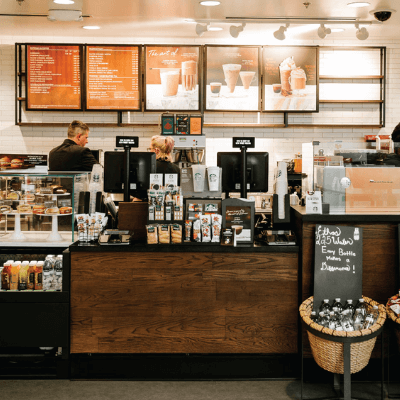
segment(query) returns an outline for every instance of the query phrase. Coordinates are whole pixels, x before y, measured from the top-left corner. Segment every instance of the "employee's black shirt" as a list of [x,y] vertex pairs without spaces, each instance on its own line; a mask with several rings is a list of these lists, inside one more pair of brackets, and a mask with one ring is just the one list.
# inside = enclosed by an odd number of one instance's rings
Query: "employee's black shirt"
[[180,185],[180,168],[175,164],[170,162],[170,161],[158,159],[156,165],[156,171],[157,173],[168,174],[175,173],[173,174],[178,174],[178,185]]
[[63,143],[50,151],[49,156],[49,171],[92,171],[93,165],[98,163],[97,161],[89,149],[78,145],[73,141],[69,139],[65,139]]

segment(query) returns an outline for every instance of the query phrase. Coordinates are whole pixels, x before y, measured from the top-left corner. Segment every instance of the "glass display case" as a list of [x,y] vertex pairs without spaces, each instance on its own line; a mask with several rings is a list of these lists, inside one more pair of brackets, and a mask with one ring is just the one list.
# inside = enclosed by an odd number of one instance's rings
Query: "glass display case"
[[2,173],[0,177],[0,246],[32,246],[46,244],[46,246],[53,246],[68,245],[74,242],[74,216],[76,212],[80,191],[85,191],[89,174],[55,174],[43,175],[21,174],[8,174]]
[[322,203],[328,204],[329,214],[400,214],[400,167],[400,156],[390,153],[389,146],[385,149],[376,149],[374,142],[350,142],[336,141],[334,142],[316,142],[303,144],[303,172],[307,170],[307,181],[302,184],[309,191],[321,191]]

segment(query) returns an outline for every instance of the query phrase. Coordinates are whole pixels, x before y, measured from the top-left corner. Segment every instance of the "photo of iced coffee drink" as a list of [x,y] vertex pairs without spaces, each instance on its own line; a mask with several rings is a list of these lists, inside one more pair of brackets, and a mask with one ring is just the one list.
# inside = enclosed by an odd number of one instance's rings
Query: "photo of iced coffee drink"
[[289,82],[294,95],[298,96],[302,96],[302,92],[306,87],[306,80],[307,80],[305,71],[301,68],[299,67],[297,68],[292,70],[290,75]]
[[169,69],[167,68],[163,70],[160,70],[161,83],[162,89],[162,95],[165,97],[172,97],[177,95],[178,91],[180,74],[180,70],[178,69]]
[[234,92],[241,68],[241,64],[225,64],[223,65],[222,65],[224,73],[225,79],[225,81],[228,87],[228,91],[230,95]]
[[292,92],[290,84],[289,79],[291,75],[291,71],[296,68],[295,61],[294,63],[293,57],[287,57],[279,66],[281,82],[281,94],[284,96],[288,96],[292,94]]
[[197,62],[193,60],[189,60],[191,61],[186,61],[182,62],[182,87],[184,94],[188,94],[194,91],[196,88],[197,83],[198,79]]
[[251,84],[254,78],[255,74],[255,72],[253,71],[241,71],[239,74],[240,77],[243,85],[244,90],[249,90]]

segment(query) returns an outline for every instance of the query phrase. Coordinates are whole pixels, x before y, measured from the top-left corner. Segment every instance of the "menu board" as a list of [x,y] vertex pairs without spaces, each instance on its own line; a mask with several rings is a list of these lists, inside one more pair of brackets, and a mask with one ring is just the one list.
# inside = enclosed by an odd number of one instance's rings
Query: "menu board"
[[26,98],[27,110],[82,110],[81,91],[81,45],[64,45],[30,44],[26,46],[26,67],[27,75]]
[[340,298],[342,303],[345,304],[347,299],[352,299],[354,305],[362,295],[362,272],[363,232],[362,228],[346,226],[320,225],[318,223],[315,228],[315,258],[314,281],[314,309],[316,312],[324,299],[329,299],[331,306],[335,298]]
[[200,82],[199,66],[200,50],[200,46],[145,46],[145,86],[145,110],[187,110],[198,111],[200,107],[200,96],[199,92]]
[[140,50],[138,46],[118,46],[86,45],[86,109],[91,110],[141,110],[141,104],[139,70]]
[[314,112],[318,111],[318,90],[317,86],[318,82],[318,61],[317,63],[318,49],[314,47],[290,46],[280,47],[268,46],[263,48],[263,56],[264,92],[263,97],[264,101],[263,110],[266,111]]
[[260,111],[260,73],[259,68],[260,48],[255,46],[206,46],[206,61],[205,98],[205,110],[253,111]]

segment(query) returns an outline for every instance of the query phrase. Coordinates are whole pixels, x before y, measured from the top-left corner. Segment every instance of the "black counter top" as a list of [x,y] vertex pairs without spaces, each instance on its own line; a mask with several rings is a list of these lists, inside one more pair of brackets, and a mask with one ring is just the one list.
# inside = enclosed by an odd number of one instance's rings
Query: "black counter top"
[[338,215],[334,214],[306,214],[306,207],[298,206],[291,206],[292,212],[298,217],[299,215],[303,222],[317,222],[322,223],[327,222],[331,222],[335,223],[340,222],[383,222],[400,223],[400,213],[396,214],[389,213],[381,214],[342,214]]
[[145,243],[135,243],[128,245],[100,245],[97,243],[83,243],[78,241],[72,244],[68,249],[72,252],[182,252],[180,253],[192,252],[205,253],[203,252],[226,253],[269,253],[273,252],[278,253],[299,253],[299,246],[273,246],[265,244],[240,245],[236,247],[206,244],[169,244],[148,245]]

